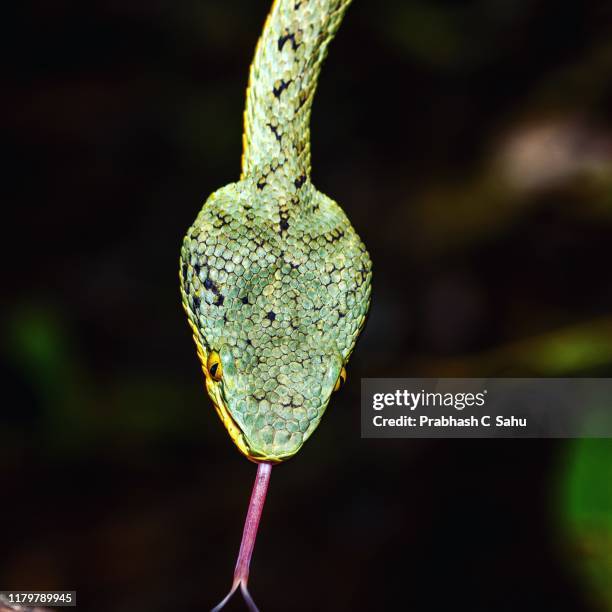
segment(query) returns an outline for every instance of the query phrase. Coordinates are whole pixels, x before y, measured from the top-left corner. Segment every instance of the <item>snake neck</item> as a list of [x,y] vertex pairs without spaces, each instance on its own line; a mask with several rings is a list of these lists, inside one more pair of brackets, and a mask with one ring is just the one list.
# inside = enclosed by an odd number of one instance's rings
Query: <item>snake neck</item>
[[312,103],[320,70],[330,42],[334,37],[351,0],[275,0],[258,43],[250,71],[244,119],[242,178],[252,178],[259,190],[269,189],[301,195],[300,190],[309,182],[311,165],[309,125]]

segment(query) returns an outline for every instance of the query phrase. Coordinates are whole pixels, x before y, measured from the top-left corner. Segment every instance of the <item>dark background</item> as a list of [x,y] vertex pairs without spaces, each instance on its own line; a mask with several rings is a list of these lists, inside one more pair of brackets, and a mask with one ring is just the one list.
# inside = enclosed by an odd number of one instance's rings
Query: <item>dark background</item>
[[[612,229],[612,10],[597,2],[521,0],[357,2],[350,9],[324,68],[312,116],[313,182],[342,205],[371,252],[375,267],[372,315],[348,369],[348,385],[334,397],[322,425],[296,458],[274,470],[251,573],[251,591],[262,610],[591,611],[612,609],[612,443],[533,440],[360,440],[359,381],[361,376],[609,376],[612,364],[612,286],[608,278]],[[76,589],[82,610],[206,610],[229,588],[255,467],[238,454],[210,405],[178,295],[178,257],[181,238],[209,193],[239,177],[242,111],[248,67],[269,3],[249,0],[18,2],[3,7],[7,68],[3,227],[1,486],[0,588]]]

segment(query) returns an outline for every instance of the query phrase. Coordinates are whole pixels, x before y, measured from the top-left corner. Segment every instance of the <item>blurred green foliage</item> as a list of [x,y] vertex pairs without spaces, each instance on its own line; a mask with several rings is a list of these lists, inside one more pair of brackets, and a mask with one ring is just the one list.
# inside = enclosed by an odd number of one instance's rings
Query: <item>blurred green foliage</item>
[[568,450],[568,467],[563,482],[560,509],[560,518],[569,538],[570,560],[576,571],[592,584],[595,589],[592,595],[602,609],[612,609],[612,445],[609,440],[591,440],[576,440]]

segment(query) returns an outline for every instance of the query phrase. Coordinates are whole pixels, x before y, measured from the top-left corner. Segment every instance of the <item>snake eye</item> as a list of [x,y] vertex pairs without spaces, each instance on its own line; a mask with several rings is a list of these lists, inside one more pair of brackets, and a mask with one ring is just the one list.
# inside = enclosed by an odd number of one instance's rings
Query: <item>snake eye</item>
[[341,369],[339,376],[335,384],[333,391],[335,392],[339,390],[339,389],[343,387],[346,381],[347,375],[344,365]]
[[222,366],[219,354],[215,351],[210,351],[207,361],[207,368],[209,373],[213,380],[220,381],[222,377]]

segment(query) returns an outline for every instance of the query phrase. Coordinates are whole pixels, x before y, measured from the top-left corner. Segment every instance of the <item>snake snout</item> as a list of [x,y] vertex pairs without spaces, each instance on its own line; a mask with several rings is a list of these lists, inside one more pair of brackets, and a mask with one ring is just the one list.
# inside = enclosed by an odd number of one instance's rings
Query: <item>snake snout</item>
[[258,366],[242,371],[238,370],[224,381],[223,399],[232,418],[240,429],[250,458],[254,460],[281,461],[294,455],[317,427],[326,408],[342,367],[341,357],[335,351],[322,354],[305,356],[302,362],[292,361],[296,357],[290,357],[265,364],[264,368]]

